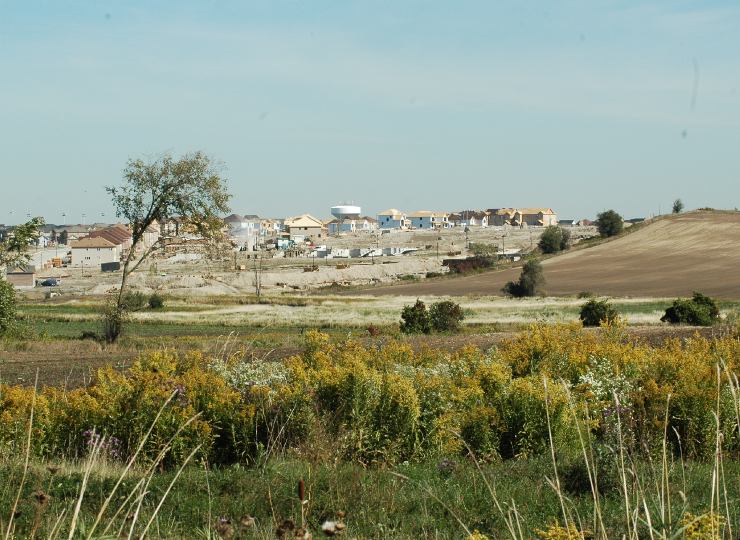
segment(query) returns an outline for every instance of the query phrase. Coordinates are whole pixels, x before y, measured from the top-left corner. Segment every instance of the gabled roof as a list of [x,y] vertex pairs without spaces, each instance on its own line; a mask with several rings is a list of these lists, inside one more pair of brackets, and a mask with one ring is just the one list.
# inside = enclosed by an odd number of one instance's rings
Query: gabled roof
[[515,214],[518,210],[514,208],[501,208],[503,209],[499,209],[496,211],[496,215],[502,216]]
[[226,217],[222,220],[226,223],[242,223],[246,221],[244,217],[240,215],[236,214],[232,214]]
[[520,208],[519,213],[523,215],[530,215],[542,213],[543,214],[555,214],[551,208],[547,207],[533,207],[529,208]]
[[285,219],[285,227],[308,227],[313,228],[322,226],[322,222],[319,220],[308,214],[303,215],[295,218]]
[[396,209],[390,209],[377,215],[382,216],[403,216],[406,214],[404,214],[400,211]]
[[370,223],[377,223],[377,220],[371,217],[365,216],[361,218],[359,218],[366,221]]
[[110,248],[115,247],[117,245],[104,238],[100,237],[87,237],[80,240],[71,243],[71,248]]

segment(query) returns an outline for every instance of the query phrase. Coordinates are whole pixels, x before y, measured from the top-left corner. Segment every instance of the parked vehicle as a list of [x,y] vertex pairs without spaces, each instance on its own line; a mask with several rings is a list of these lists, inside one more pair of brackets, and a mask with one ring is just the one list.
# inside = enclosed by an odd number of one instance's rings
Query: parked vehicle
[[57,286],[61,285],[61,279],[59,278],[48,278],[40,283],[41,286],[46,286],[48,287]]

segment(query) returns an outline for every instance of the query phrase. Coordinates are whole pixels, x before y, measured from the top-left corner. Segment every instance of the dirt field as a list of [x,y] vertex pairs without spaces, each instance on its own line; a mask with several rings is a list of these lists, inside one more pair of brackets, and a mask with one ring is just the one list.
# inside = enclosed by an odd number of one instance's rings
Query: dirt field
[[[543,261],[547,283],[544,288],[549,296],[570,296],[582,291],[590,291],[599,295],[618,297],[688,297],[695,289],[716,298],[729,299],[740,299],[740,213],[713,213],[696,212],[667,217],[649,224],[640,230],[602,245],[565,254]],[[353,294],[418,296],[439,295],[497,295],[506,282],[518,279],[519,268],[455,279],[404,285],[397,285],[359,291]]]

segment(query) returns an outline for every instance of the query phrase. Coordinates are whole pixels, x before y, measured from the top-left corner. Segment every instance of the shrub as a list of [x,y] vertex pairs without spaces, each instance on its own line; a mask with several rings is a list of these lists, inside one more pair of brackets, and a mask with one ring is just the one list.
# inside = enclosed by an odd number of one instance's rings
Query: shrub
[[553,225],[549,225],[545,230],[540,237],[538,244],[538,247],[546,254],[553,254],[558,252],[561,250],[561,246],[563,239],[562,229],[560,227]]
[[596,295],[592,292],[588,291],[582,291],[577,294],[577,298],[580,299],[588,299],[596,297],[594,296]]
[[104,340],[109,343],[113,343],[122,335],[124,326],[128,319],[128,313],[125,309],[119,308],[115,300],[109,300],[103,307],[101,311],[100,317],[101,335]]
[[682,212],[684,208],[684,204],[680,198],[679,198],[674,201],[672,209],[672,213],[677,214]]
[[661,319],[662,322],[668,322],[674,324],[686,324],[698,326],[709,326],[719,319],[719,309],[714,300],[694,290],[692,299],[688,300],[676,299],[671,307],[667,308],[664,315]]
[[527,262],[522,268],[522,272],[518,282],[508,282],[502,289],[503,292],[517,298],[536,295],[539,288],[546,283],[543,270],[541,264],[538,260],[534,259]]
[[603,322],[615,321],[619,314],[616,308],[608,304],[607,300],[599,301],[593,298],[581,306],[579,317],[584,326],[590,327],[594,326],[598,326]]
[[150,309],[159,309],[164,307],[164,297],[154,292],[148,299],[148,304]]
[[461,322],[464,318],[461,306],[451,301],[441,301],[432,304],[429,310],[429,318],[432,329],[437,332],[453,332],[458,330]]
[[477,257],[490,257],[498,255],[498,248],[495,246],[490,244],[476,243],[470,243],[468,248],[470,253]]
[[13,285],[6,281],[0,279],[0,336],[10,333],[16,322],[17,312],[16,298]]
[[571,235],[571,230],[564,228],[560,228],[562,238],[560,244],[560,251],[567,250],[570,245]]
[[494,267],[496,263],[496,259],[491,256],[475,256],[462,259],[451,259],[443,261],[443,265],[448,266],[450,272],[460,274],[472,271],[485,269]]
[[609,210],[598,214],[598,230],[600,235],[605,238],[615,236],[623,231],[623,217],[613,210]]
[[426,278],[434,278],[441,277],[443,274],[440,272],[435,272],[431,271],[426,273]]
[[376,337],[381,335],[381,332],[372,324],[370,324],[367,328],[368,333],[372,336]]
[[412,334],[422,333],[427,334],[431,333],[430,317],[425,304],[421,300],[417,299],[416,303],[412,306],[406,306],[402,309],[401,316],[402,321],[400,325],[400,329],[403,333]]
[[138,291],[129,291],[124,294],[123,299],[122,306],[125,311],[133,312],[138,311],[144,308],[147,304],[147,300],[146,296],[142,293]]

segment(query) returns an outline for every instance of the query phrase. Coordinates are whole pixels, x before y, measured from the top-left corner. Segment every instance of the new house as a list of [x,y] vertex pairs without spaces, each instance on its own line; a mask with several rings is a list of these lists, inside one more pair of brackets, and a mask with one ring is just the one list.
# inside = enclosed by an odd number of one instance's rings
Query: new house
[[308,239],[313,239],[320,238],[322,233],[323,225],[321,221],[308,214],[303,215],[295,218],[286,219],[284,225],[287,233],[292,241],[299,242]]
[[88,237],[71,243],[72,261],[72,266],[86,266],[90,265],[99,266],[104,263],[120,262],[120,246],[117,245],[103,237]]
[[404,228],[408,226],[407,218],[405,214],[395,209],[390,209],[378,214],[378,226],[383,229]]
[[407,215],[407,225],[411,227],[415,227],[419,229],[434,229],[449,228],[448,218],[450,216],[446,213],[442,213],[427,211],[420,211]]

